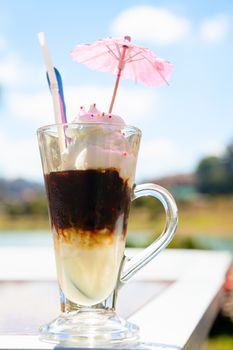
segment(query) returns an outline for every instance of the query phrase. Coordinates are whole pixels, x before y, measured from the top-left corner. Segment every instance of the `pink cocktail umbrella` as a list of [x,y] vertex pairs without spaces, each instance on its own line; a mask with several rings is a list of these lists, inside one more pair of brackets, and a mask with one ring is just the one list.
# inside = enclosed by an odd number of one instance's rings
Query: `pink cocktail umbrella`
[[148,86],[159,86],[165,83],[168,83],[172,70],[172,64],[165,60],[158,58],[150,49],[135,45],[131,41],[130,36],[125,36],[124,39],[111,37],[99,40],[92,44],[82,44],[75,47],[71,54],[73,59],[78,62],[86,65],[90,68],[105,72],[111,72],[116,74],[117,76],[109,110],[111,114],[119,83],[121,77],[133,80],[142,82]]

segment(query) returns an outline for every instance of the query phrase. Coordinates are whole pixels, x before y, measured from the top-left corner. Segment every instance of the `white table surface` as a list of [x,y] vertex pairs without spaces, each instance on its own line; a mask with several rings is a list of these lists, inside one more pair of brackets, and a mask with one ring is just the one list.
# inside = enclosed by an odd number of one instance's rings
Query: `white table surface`
[[[134,277],[134,283],[145,281],[156,283],[166,281],[171,283],[152,299],[148,300],[145,305],[131,313],[129,320],[140,326],[141,340],[146,344],[143,348],[154,349],[196,349],[204,340],[219,310],[223,294],[223,286],[226,273],[232,261],[230,253],[225,252],[186,250],[174,250],[166,249]],[[29,247],[0,247],[0,283],[12,282],[55,281],[56,277],[55,266],[52,248],[44,247],[33,248]],[[59,349],[53,345],[40,342],[37,335],[5,333],[0,333],[0,349]],[[127,255],[135,255],[138,250],[127,250]]]

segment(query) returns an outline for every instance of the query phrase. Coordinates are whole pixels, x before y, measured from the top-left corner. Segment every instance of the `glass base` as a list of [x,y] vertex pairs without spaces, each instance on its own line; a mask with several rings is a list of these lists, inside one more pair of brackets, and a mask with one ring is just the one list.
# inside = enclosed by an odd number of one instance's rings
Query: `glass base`
[[40,339],[49,342],[55,342],[64,345],[87,347],[114,347],[120,345],[122,346],[136,343],[139,337],[139,327],[117,316],[114,311],[106,310],[80,310],[78,311],[63,314],[47,325],[43,326],[40,330]]

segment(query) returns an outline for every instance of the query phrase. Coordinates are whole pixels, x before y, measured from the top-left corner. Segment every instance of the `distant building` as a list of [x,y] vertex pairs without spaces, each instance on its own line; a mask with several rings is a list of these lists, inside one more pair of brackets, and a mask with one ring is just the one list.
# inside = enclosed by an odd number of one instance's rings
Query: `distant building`
[[192,174],[180,174],[153,179],[148,182],[150,182],[154,183],[166,188],[167,189],[173,194],[176,199],[183,200],[188,200],[197,197],[198,193],[196,187],[196,185],[195,174],[190,173]]

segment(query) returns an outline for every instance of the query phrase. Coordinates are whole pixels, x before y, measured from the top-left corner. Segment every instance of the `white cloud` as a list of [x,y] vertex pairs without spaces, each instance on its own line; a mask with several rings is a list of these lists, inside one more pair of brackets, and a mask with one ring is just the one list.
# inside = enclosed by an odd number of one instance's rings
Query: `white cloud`
[[193,163],[189,155],[185,153],[185,150],[179,148],[175,143],[168,139],[158,139],[152,140],[145,142],[141,145],[141,149],[139,155],[137,173],[137,177],[140,179],[151,179],[173,173],[188,171],[192,170]]
[[191,26],[189,20],[183,17],[176,15],[164,8],[159,8],[152,6],[136,6],[128,9],[121,13],[113,22],[111,26],[111,30],[113,34],[122,36],[127,35],[131,35],[134,40],[141,40],[152,44],[167,45],[177,42],[186,37],[190,30]]
[[[0,162],[0,168],[3,175],[11,177],[20,176],[37,179],[41,177],[41,167],[38,152],[38,147],[35,133],[29,137],[26,135],[25,139],[15,139],[13,136],[4,134],[0,129],[0,149],[7,150],[6,157],[2,156]],[[158,114],[159,104],[160,101],[155,91],[136,87],[131,88],[121,87],[119,90],[114,110],[116,110],[118,114],[123,116],[127,124],[135,125],[144,130],[151,127],[152,123]],[[15,118],[20,118],[30,129],[53,123],[54,121],[51,96],[48,90],[43,92],[33,93],[9,93],[7,97],[7,108],[11,116]],[[80,106],[84,105],[88,108],[90,104],[97,103],[97,107],[106,112],[113,92],[112,87],[89,85],[76,87],[69,86],[65,89],[66,105],[67,103],[68,120],[71,121],[78,113]],[[147,160],[151,164],[151,159]]]
[[4,85],[11,85],[16,83],[20,81],[21,74],[21,70],[19,66],[18,62],[15,55],[9,54],[10,55],[6,55],[0,59],[0,82]]
[[207,140],[204,142],[199,143],[195,150],[191,150],[189,147],[185,148],[170,139],[162,138],[160,139],[152,139],[147,141],[143,140],[139,154],[137,173],[137,178],[140,180],[144,179],[148,180],[163,176],[185,172],[191,172],[194,170],[194,166],[205,156],[214,155],[218,156],[222,155],[225,149],[225,145],[223,142],[211,139]]
[[11,50],[7,47],[7,40],[5,36],[0,33],[0,84],[4,87],[9,88],[14,88],[19,86],[20,88],[24,87],[28,87],[30,88],[34,86],[39,86],[41,83],[41,76],[45,74],[44,72],[45,70],[42,64],[34,64],[31,62],[24,59],[18,52]]
[[36,136],[32,138],[17,139],[17,140],[2,130],[0,128],[0,149],[4,151],[1,152],[0,165],[0,169],[2,176],[7,177],[13,178],[17,177],[21,177],[29,179],[33,179],[42,180],[42,170],[40,162],[40,158],[39,153]]
[[225,15],[218,15],[212,18],[209,18],[203,21],[200,28],[200,36],[203,41],[210,43],[217,43],[222,41],[227,37],[229,30],[230,26],[230,22],[228,17]]
[[47,124],[50,124],[54,122],[53,114],[52,101],[49,91],[45,92],[31,93],[8,93],[6,97],[7,101],[7,106],[9,113],[16,117],[29,122],[34,123],[39,126]]
[[[117,111],[117,114],[122,116],[127,124],[137,124],[139,127],[145,123],[143,120],[143,116],[147,115],[147,121],[148,123],[155,118],[156,111],[158,115],[159,104],[158,101],[159,100],[158,96],[154,90],[140,88],[135,86],[131,88],[120,87],[117,94],[113,111]],[[113,91],[113,87],[88,85],[84,86],[67,88],[66,91],[68,111],[68,115],[73,116],[77,115],[78,109],[82,104],[88,108],[91,103],[96,103],[98,108],[104,111],[108,111]]]
[[[40,81],[40,74],[42,71],[42,65],[33,65],[32,63],[26,62],[19,56],[13,52],[9,52],[0,58],[0,82],[3,86],[10,87],[20,86],[39,85]],[[0,46],[1,44],[1,38],[0,40]]]
[[[145,89],[137,87],[129,88],[121,87],[118,92],[114,109],[118,114],[123,116],[127,124],[136,124],[139,128],[146,124],[142,117],[147,114],[146,123],[150,123],[158,113],[159,105],[159,98],[155,91],[156,90]],[[52,100],[49,91],[43,91],[45,92],[33,93],[9,93],[7,97],[7,106],[11,114],[16,116],[21,119],[29,121],[38,125],[50,124],[54,122]],[[69,86],[65,88],[65,93],[68,120],[72,121],[79,111],[80,106],[82,106],[89,108],[89,104],[96,103],[98,108],[103,111],[107,111],[109,106],[113,89],[112,87],[89,85],[85,85],[83,86],[75,87]]]
[[4,36],[0,34],[0,52],[5,50],[6,46],[6,40]]
[[205,142],[200,144],[199,146],[200,150],[200,153],[204,156],[214,155],[215,156],[221,156],[224,152],[226,148],[226,144],[217,140],[209,139],[210,140],[205,140]]

